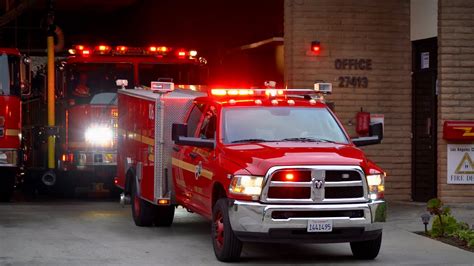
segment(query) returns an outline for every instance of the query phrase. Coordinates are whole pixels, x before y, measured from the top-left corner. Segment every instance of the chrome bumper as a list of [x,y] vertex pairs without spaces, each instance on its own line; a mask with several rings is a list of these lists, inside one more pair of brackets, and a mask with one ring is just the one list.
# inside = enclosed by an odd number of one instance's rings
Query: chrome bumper
[[[229,217],[232,228],[236,235],[243,240],[250,240],[255,237],[255,241],[265,241],[272,237],[272,232],[280,232],[278,235],[280,240],[283,238],[301,238],[301,236],[313,242],[344,242],[368,239],[377,237],[382,229],[382,225],[385,221],[386,213],[385,215],[386,206],[384,201],[376,201],[365,203],[329,204],[294,205],[272,204],[264,204],[257,202],[240,201],[236,200],[230,203],[229,210]],[[272,213],[276,211],[354,211],[363,211],[363,217],[352,218],[348,217],[302,217],[283,219],[276,219],[272,217]],[[331,233],[306,233],[308,220],[333,220],[333,225],[334,237],[330,237]],[[295,237],[292,237],[292,232],[296,232]],[[321,238],[314,236],[325,235]],[[284,230],[288,234],[281,234]],[[355,234],[354,229],[358,231]]]

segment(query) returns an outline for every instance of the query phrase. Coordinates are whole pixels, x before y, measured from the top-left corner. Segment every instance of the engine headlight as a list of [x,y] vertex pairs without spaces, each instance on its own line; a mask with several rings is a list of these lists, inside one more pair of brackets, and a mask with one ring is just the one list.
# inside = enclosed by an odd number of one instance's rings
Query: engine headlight
[[262,191],[263,180],[264,178],[260,176],[237,175],[232,178],[229,188],[229,192],[235,195],[240,196],[249,197],[254,200],[258,200],[259,197]]
[[383,199],[384,197],[384,192],[385,188],[384,187],[384,183],[385,173],[381,173],[383,174],[374,174],[368,175],[366,176],[369,189],[369,198],[373,200],[379,199]]
[[104,126],[90,126],[85,132],[85,140],[90,144],[103,146],[112,145],[113,139],[113,132],[111,128]]

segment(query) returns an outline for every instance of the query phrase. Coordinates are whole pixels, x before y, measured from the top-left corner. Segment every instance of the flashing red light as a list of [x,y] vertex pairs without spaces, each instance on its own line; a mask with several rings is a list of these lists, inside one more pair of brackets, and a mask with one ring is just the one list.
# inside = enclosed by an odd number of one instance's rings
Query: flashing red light
[[117,185],[118,183],[118,179],[116,178],[114,178],[114,184]]
[[311,44],[311,50],[315,55],[316,53],[316,55],[320,53],[321,48],[320,46],[320,42],[318,41],[313,41]]
[[111,47],[106,45],[98,45],[100,46],[96,46],[95,49],[97,51],[100,53],[106,53],[110,51],[111,49]]
[[90,55],[90,50],[82,50],[81,53],[82,51],[82,55]]
[[150,52],[157,52],[158,48],[155,46],[150,46],[149,49]]
[[128,47],[124,46],[117,46],[116,49],[117,52],[119,52],[123,53],[127,51],[128,49]]
[[68,155],[64,154],[62,156],[62,160],[64,163],[67,159],[67,156]]
[[186,56],[186,52],[184,51],[178,51],[178,57],[183,58]]
[[288,173],[285,175],[285,179],[288,181],[293,181],[295,177],[293,173]]
[[85,49],[84,45],[76,45],[76,49],[80,51],[84,50]]
[[159,51],[162,52],[167,52],[168,51],[168,47],[164,46],[163,46],[159,48]]
[[211,91],[211,95],[216,96],[227,96],[225,95],[232,96],[241,96],[254,95],[254,91],[250,89],[212,89]]

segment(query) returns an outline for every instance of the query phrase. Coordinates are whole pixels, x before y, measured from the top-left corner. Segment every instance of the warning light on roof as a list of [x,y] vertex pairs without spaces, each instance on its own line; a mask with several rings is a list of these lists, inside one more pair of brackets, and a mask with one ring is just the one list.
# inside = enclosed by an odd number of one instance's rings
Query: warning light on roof
[[311,50],[315,55],[319,55],[321,49],[320,44],[320,42],[318,41],[313,41],[311,44]]
[[186,52],[181,50],[180,52],[179,50],[177,54],[179,58],[184,58],[186,56]]
[[197,56],[197,51],[193,50],[191,50],[190,52],[189,50],[189,54],[192,58],[193,57]]
[[125,53],[128,49],[128,47],[124,46],[117,46],[116,49],[117,52],[121,53]]
[[111,47],[106,45],[100,45],[95,47],[95,51],[99,52],[99,54],[101,54],[108,53],[111,49]]

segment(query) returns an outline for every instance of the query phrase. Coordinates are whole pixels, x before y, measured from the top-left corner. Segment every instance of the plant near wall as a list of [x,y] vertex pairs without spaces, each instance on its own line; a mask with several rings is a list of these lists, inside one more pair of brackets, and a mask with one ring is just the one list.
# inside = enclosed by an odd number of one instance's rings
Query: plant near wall
[[451,214],[450,208],[444,207],[442,201],[436,198],[435,198],[428,201],[427,205],[427,209],[430,213],[436,217],[433,220],[432,228],[428,234],[432,237],[453,237],[461,240],[465,242],[468,247],[474,247],[474,230],[470,229],[469,228],[468,224],[462,222],[458,222]]

